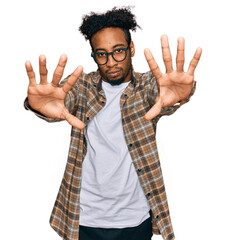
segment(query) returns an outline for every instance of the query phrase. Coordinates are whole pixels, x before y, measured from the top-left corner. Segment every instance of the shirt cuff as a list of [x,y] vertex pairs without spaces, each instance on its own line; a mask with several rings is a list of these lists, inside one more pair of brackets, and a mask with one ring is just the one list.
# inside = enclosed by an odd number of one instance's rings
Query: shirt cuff
[[63,120],[59,119],[58,119],[46,117],[46,116],[32,108],[29,104],[28,98],[27,96],[24,102],[24,107],[25,109],[30,111],[34,113],[35,115],[44,120],[48,122],[58,122]]

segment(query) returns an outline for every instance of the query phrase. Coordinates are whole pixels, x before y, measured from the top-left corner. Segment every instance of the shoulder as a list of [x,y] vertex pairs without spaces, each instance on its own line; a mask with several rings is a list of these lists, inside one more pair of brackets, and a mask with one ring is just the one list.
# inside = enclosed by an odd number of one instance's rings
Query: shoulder
[[133,76],[137,83],[137,85],[153,85],[157,82],[156,81],[154,74],[150,71],[143,73],[133,71]]
[[[100,75],[99,71],[92,71],[94,72],[87,73],[83,72],[75,83],[73,87],[85,86],[87,87],[93,85],[94,82],[98,82],[100,79],[101,78]],[[60,86],[64,86],[63,85],[72,74],[69,75],[60,82]]]
[[78,80],[78,84],[83,84],[87,85],[88,84],[92,85],[99,82],[99,81],[101,77],[99,71],[92,71],[94,72],[87,73],[83,72],[79,78]]

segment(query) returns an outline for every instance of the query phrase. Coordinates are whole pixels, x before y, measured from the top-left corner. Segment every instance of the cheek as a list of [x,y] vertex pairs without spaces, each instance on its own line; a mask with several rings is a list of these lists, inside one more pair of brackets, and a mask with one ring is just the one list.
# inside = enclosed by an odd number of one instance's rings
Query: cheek
[[131,59],[130,58],[126,59],[126,60],[123,65],[123,68],[126,72],[130,70],[131,66]]
[[104,69],[106,68],[102,66],[98,66],[98,70],[102,73],[103,73],[107,70]]
[[98,71],[99,70],[101,76],[105,79],[106,78],[106,74],[105,73],[106,69],[103,67],[98,67]]

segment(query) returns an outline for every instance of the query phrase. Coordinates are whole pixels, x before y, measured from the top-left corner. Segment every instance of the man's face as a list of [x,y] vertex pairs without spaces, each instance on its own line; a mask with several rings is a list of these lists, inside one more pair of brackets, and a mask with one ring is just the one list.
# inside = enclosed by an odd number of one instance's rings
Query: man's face
[[[121,62],[118,62],[113,59],[111,54],[108,57],[108,62],[104,65],[98,65],[98,68],[103,79],[103,80],[112,84],[118,84],[122,82],[127,82],[131,80],[132,68],[131,61],[131,57],[133,57],[135,51],[133,42],[131,42],[130,47],[127,51],[127,55],[125,60]],[[119,48],[127,48],[128,44],[123,30],[119,28],[109,27],[111,28],[106,28],[99,31],[92,36],[91,42],[94,53],[101,52],[107,52],[105,53],[111,52]]]

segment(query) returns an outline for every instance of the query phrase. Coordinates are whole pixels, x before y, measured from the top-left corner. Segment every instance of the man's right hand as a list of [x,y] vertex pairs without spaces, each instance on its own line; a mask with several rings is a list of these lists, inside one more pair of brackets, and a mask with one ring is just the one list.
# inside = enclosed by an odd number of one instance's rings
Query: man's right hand
[[67,80],[62,87],[58,85],[62,77],[67,60],[67,55],[62,55],[54,72],[52,81],[50,84],[47,80],[46,58],[43,54],[39,58],[40,84],[37,84],[32,66],[28,60],[25,64],[27,72],[29,79],[28,93],[28,97],[29,105],[35,110],[39,112],[47,117],[61,119],[65,120],[71,125],[79,129],[82,129],[86,126],[83,122],[71,114],[69,112],[65,106],[64,102],[68,92],[73,86],[77,80],[80,76],[83,70],[82,66],[77,67],[76,69]]

